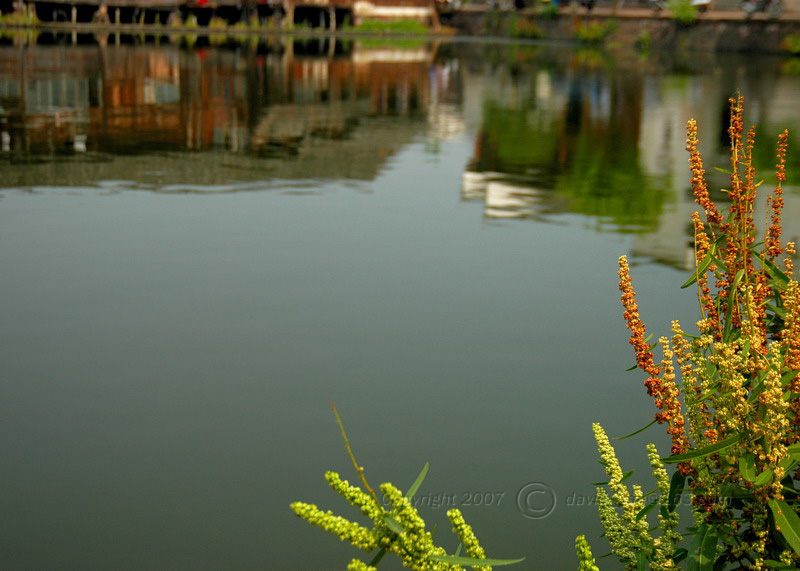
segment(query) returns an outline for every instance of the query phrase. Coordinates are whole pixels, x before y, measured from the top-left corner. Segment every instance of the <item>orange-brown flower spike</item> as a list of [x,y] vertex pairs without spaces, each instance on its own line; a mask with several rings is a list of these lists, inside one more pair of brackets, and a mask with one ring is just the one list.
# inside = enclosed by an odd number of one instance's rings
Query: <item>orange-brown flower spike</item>
[[722,224],[724,220],[722,216],[719,212],[715,203],[711,200],[706,181],[702,157],[698,148],[699,141],[697,137],[697,122],[691,118],[687,124],[687,129],[686,150],[689,151],[689,162],[692,175],[690,180],[696,201],[704,210],[708,221],[714,225]]
[[[729,98],[730,116],[730,124],[728,131],[730,137],[732,154],[731,159],[732,167],[737,167],[742,158],[741,142],[743,129],[743,118],[744,106],[743,97],[740,95],[737,99]],[[734,168],[731,175],[738,175],[738,169]]]
[[689,445],[685,419],[682,413],[682,404],[679,399],[680,391],[675,381],[676,377],[673,362],[674,354],[666,338],[662,337],[659,341],[662,347],[664,355],[661,366],[663,374],[659,388],[659,396],[655,399],[656,405],[661,411],[654,416],[659,423],[668,423],[667,432],[672,440],[672,454],[684,454],[688,449]]
[[644,382],[648,387],[648,392],[652,393],[648,384],[653,381],[658,382],[659,380],[654,378],[660,374],[660,370],[656,365],[650,348],[645,339],[646,328],[640,319],[636,299],[636,295],[632,285],[629,267],[626,256],[620,256],[619,261],[619,268],[618,275],[620,279],[619,286],[621,293],[621,299],[624,310],[624,317],[627,325],[631,332],[630,343],[635,348],[637,365],[640,369],[649,374],[651,378]]
[[794,276],[794,267],[793,263],[792,256],[796,255],[795,243],[792,241],[786,242],[785,251],[787,256],[784,260],[785,273],[790,276]]
[[785,346],[786,358],[785,366],[791,370],[800,371],[800,284],[795,281],[790,281],[786,289],[782,293],[782,299],[785,311],[785,318],[784,333],[782,341]]
[[[703,315],[706,318],[708,327],[707,331],[713,334],[718,341],[721,337],[721,327],[717,307],[711,294],[711,290],[709,285],[707,272],[714,272],[717,266],[712,263],[703,274],[697,276],[698,291],[698,295]],[[692,215],[694,230],[695,263],[697,268],[702,263],[710,249],[710,241],[705,231],[705,227],[699,216],[698,212],[694,212]]]
[[782,185],[786,180],[786,156],[788,148],[788,130],[784,130],[778,137],[777,150],[776,178],[777,182],[773,195],[770,199],[770,204],[772,212],[771,219],[771,224],[767,231],[764,242],[765,255],[772,261],[783,253],[780,240],[782,231],[781,224],[781,216],[784,203],[783,196]]
[[[752,245],[755,238],[753,217],[756,194],[756,173],[753,163],[752,151],[755,144],[755,128],[753,125],[748,132],[745,160],[745,184],[743,196],[742,210],[744,226],[744,234],[746,238],[746,246]],[[746,254],[746,257],[752,267],[752,257]],[[748,270],[752,275],[752,269]]]

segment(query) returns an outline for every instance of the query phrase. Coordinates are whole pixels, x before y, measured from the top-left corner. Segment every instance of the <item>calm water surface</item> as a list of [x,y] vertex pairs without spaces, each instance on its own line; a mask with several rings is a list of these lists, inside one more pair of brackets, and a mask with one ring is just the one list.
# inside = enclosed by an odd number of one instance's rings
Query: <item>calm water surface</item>
[[[670,318],[693,322],[691,294],[679,290],[691,250],[687,216],[692,210],[683,142],[686,119],[698,118],[707,164],[725,166],[725,100],[741,88],[765,146],[758,159],[769,182],[774,137],[784,127],[793,128],[792,171],[797,171],[799,77],[780,59],[570,51],[563,47],[457,43],[392,47],[310,41],[274,41],[244,48],[115,45],[107,43],[79,46],[8,45],[0,48],[0,347],[0,514],[0,549],[3,569],[342,569],[357,552],[294,517],[287,504],[298,499],[358,517],[322,480],[325,469],[355,478],[329,408],[335,402],[372,485],[389,480],[405,489],[429,460],[420,509],[442,546],[456,550],[444,511],[460,506],[492,557],[528,557],[518,569],[574,568],[573,537],[586,532],[598,555],[605,554],[590,483],[605,479],[594,452],[591,423],[600,420],[612,435],[629,433],[653,417],[639,374],[623,372],[632,362],[616,290],[616,259],[622,253],[631,257],[644,318],[659,335],[667,332]],[[653,430],[619,445],[624,464],[646,475],[645,442],[653,440],[667,451],[661,431]],[[799,238],[800,202],[791,172],[786,215],[789,238]],[[520,510],[518,492],[548,489],[554,494],[530,494]]]

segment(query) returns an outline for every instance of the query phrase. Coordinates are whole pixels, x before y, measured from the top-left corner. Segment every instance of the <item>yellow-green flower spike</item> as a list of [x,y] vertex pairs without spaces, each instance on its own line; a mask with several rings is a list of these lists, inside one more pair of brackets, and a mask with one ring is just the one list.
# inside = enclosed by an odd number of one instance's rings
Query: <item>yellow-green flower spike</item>
[[594,558],[590,547],[584,535],[579,535],[576,539],[576,551],[579,561],[578,571],[599,571]]
[[377,568],[369,565],[357,559],[354,559],[348,564],[347,571],[377,571]]
[[344,541],[348,541],[357,548],[369,552],[375,549],[377,545],[374,535],[370,530],[358,524],[341,517],[333,515],[332,511],[324,512],[315,505],[301,502],[295,502],[290,506],[297,515],[312,524],[332,533]]
[[[459,537],[467,555],[473,558],[480,559],[485,559],[486,557],[484,549],[480,545],[472,529],[465,521],[461,512],[457,509],[452,509],[446,513],[451,522],[454,533]],[[472,568],[484,571],[491,570],[491,566],[476,566]]]

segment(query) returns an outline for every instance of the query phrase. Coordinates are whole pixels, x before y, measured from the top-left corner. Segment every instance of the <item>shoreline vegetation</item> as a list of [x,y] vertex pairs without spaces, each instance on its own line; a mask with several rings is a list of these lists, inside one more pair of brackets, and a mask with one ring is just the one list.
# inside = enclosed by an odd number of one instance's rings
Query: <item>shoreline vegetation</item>
[[644,54],[657,51],[682,52],[690,51],[756,53],[795,56],[800,55],[800,20],[793,14],[776,21],[763,19],[741,20],[710,17],[706,13],[687,22],[685,13],[653,13],[646,11],[591,11],[564,9],[558,12],[539,7],[519,11],[469,12],[457,17],[439,18],[436,25],[412,19],[396,20],[365,20],[357,26],[343,25],[333,29],[321,26],[314,27],[305,23],[286,25],[278,19],[249,18],[232,24],[220,17],[213,17],[203,26],[190,11],[184,19],[176,18],[161,22],[95,22],[39,21],[32,11],[0,15],[0,37],[35,39],[39,33],[71,35],[73,43],[86,40],[86,35],[95,34],[98,43],[104,43],[108,37],[209,37],[218,42],[227,40],[252,42],[254,38],[287,37],[353,40],[374,38],[386,43],[386,47],[419,47],[419,42],[443,40],[509,42],[533,44],[544,43],[569,46],[590,46],[616,51],[628,48]]
[[[664,457],[651,442],[645,445],[654,484],[626,484],[633,472],[624,472],[608,436],[598,421],[592,427],[607,481],[596,484],[598,513],[611,554],[629,571],[686,569],[696,571],[800,569],[800,285],[794,271],[796,244],[782,241],[783,191],[789,140],[788,129],[777,135],[774,178],[769,184],[757,174],[753,160],[756,137],[755,126],[745,131],[743,97],[730,98],[730,165],[723,170],[731,179],[723,209],[712,200],[699,147],[698,126],[693,118],[687,124],[686,150],[689,154],[690,182],[698,210],[691,215],[695,268],[681,288],[694,288],[700,318],[687,332],[677,320],[670,323],[671,337],[662,334],[654,344],[640,316],[627,256],[619,257],[618,277],[623,313],[637,361],[628,371],[640,369],[647,377],[643,384],[657,411],[651,423],[623,438],[635,437],[656,424],[663,425],[671,442],[670,454]],[[435,545],[412,501],[428,470],[428,463],[405,494],[388,482],[379,488],[390,504],[382,506],[352,451],[340,417],[332,407],[347,451],[363,487],[353,486],[332,471],[324,475],[330,487],[372,521],[371,528],[300,501],[290,505],[297,516],[372,555],[369,563],[352,558],[348,571],[374,571],[386,553],[397,554],[405,567],[422,571],[454,571],[465,566],[485,570],[522,561],[489,559],[458,509],[447,512],[454,532],[462,541],[453,556]],[[579,571],[600,571],[586,537],[578,534],[575,544]],[[765,230],[758,231],[754,213],[758,194],[766,194]],[[691,497],[690,514],[681,512],[679,498],[686,492]],[[660,346],[660,360],[652,353]],[[680,520],[690,515],[689,525]]]

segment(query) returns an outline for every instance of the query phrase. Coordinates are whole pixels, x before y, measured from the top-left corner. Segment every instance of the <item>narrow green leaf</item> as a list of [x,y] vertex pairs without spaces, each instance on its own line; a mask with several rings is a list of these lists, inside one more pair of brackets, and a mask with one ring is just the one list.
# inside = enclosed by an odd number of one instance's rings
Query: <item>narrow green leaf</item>
[[685,548],[679,548],[675,550],[672,558],[675,563],[678,563],[684,560],[688,555],[688,550]]
[[405,530],[402,526],[398,521],[388,514],[384,514],[384,521],[389,529],[394,533],[401,535],[405,534]]
[[770,276],[772,278],[778,283],[779,287],[784,287],[788,284],[789,280],[788,276],[773,263],[770,260],[761,258],[758,254],[754,257],[759,261]]
[[781,376],[781,381],[782,387],[786,385],[797,376],[798,372],[796,371],[790,371]]
[[678,504],[685,486],[686,477],[682,475],[676,469],[671,478],[668,500],[668,512],[674,512],[675,508]]
[[713,571],[724,571],[728,563],[727,558],[727,554],[722,553],[724,554],[719,556],[713,566]]
[[620,437],[611,438],[611,440],[621,440],[629,438],[638,434],[650,427],[657,422],[655,419],[642,428],[639,429],[627,435]]
[[747,437],[745,433],[740,433],[726,439],[700,449],[693,450],[684,454],[670,456],[662,459],[662,462],[669,463],[677,463],[709,455],[729,447]]
[[499,566],[515,564],[524,561],[525,558],[513,559],[479,559],[467,557],[460,557],[445,555],[430,555],[429,560],[452,564],[452,565],[473,566]]
[[704,274],[708,268],[713,262],[713,257],[709,251],[704,258],[696,268],[695,272],[692,275],[684,284],[679,287],[682,289],[684,289],[690,286],[697,281],[698,277],[699,276]]
[[767,502],[774,518],[776,528],[786,540],[796,553],[800,555],[800,518],[794,510],[785,501],[772,499]]
[[753,494],[749,491],[742,487],[734,484],[724,484],[720,490],[721,495],[721,499],[725,500],[728,499],[735,499],[752,498]]
[[781,460],[778,464],[784,471],[786,473],[793,471],[799,462],[790,455]]
[[460,556],[463,545],[464,544],[460,543],[459,544],[455,553],[456,558],[457,557]]
[[776,315],[782,318],[786,317],[786,311],[784,308],[775,306],[769,303],[765,303],[765,305],[766,309],[772,312]]
[[712,167],[716,170],[722,173],[729,175],[733,173],[729,170],[724,169],[719,167]]
[[368,565],[373,567],[377,567],[378,564],[382,559],[387,551],[387,547],[383,547],[369,563]]
[[635,370],[638,368],[638,365],[634,365],[630,367],[624,370],[627,372]]
[[711,247],[710,253],[712,254],[712,258],[714,263],[718,268],[724,272],[727,272],[727,267],[723,260],[719,257],[714,255],[716,252],[716,244]]
[[636,558],[637,556],[637,571],[647,571],[647,553],[643,550],[640,549],[637,553]]
[[788,447],[787,450],[790,457],[797,461],[800,461],[800,444],[793,444]]
[[654,502],[650,502],[643,508],[637,513],[635,518],[637,522],[638,521],[645,517],[648,513],[654,509],[657,504]]
[[730,332],[732,322],[733,308],[738,285],[744,275],[744,269],[740,269],[735,276],[732,285],[731,283],[726,311],[724,328],[723,329],[723,338],[727,339]]
[[763,380],[759,380],[752,388],[747,400],[749,403],[753,403],[757,400],[759,395],[763,392],[764,387]]
[[426,462],[421,472],[408,490],[406,494],[406,498],[412,498],[419,488],[423,482],[428,471],[430,463]]
[[791,570],[797,570],[798,568],[791,565],[786,564],[782,562],[773,560],[765,560],[764,563],[768,568],[772,569],[788,571]]
[[771,469],[765,471],[760,474],[752,481],[755,486],[762,486],[772,481],[773,476],[775,472]]
[[756,476],[755,469],[755,458],[754,454],[748,452],[740,457],[739,462],[739,470],[741,475],[749,482],[753,482]]
[[687,563],[687,571],[712,571],[716,554],[717,536],[710,526],[702,524],[695,535],[690,548]]

